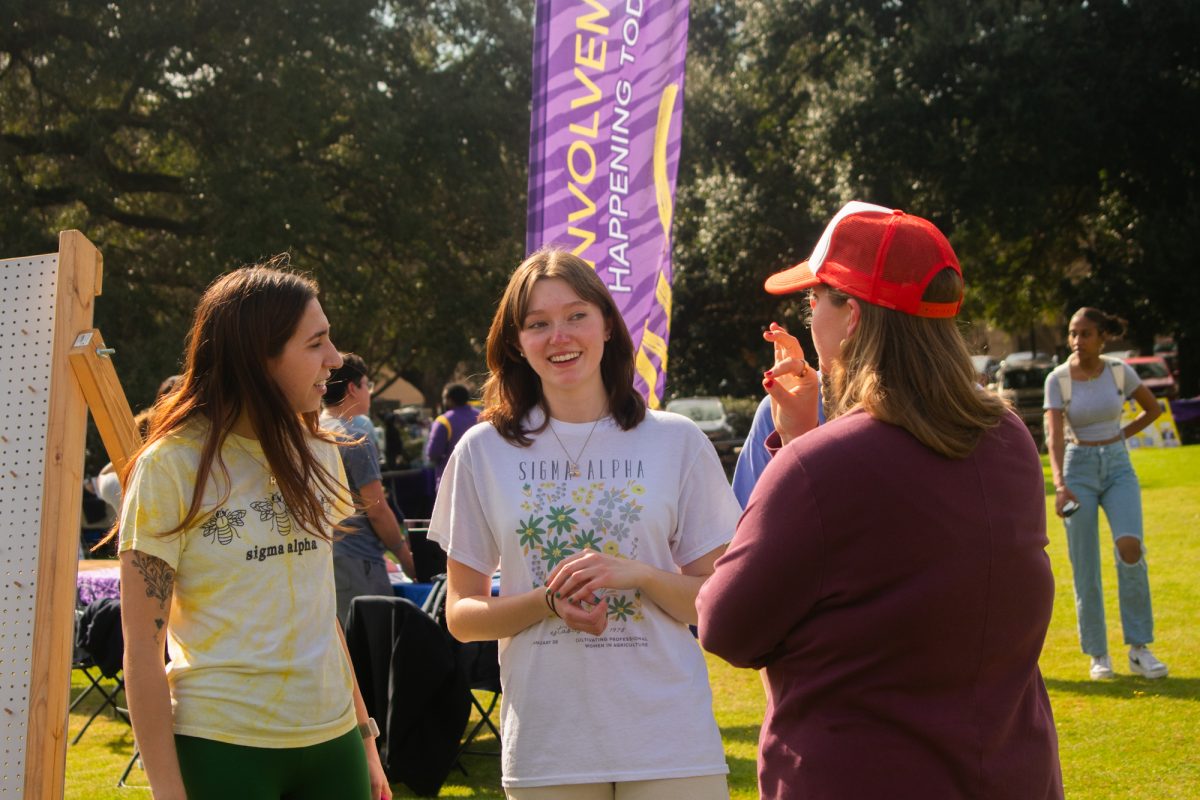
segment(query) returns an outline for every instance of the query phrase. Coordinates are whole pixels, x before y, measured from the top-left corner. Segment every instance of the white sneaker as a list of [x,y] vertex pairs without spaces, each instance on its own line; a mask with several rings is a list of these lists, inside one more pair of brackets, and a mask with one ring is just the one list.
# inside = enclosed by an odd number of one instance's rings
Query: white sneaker
[[1132,672],[1148,679],[1158,679],[1168,676],[1168,667],[1152,654],[1146,645],[1131,647],[1129,653],[1129,664]]
[[1112,667],[1110,656],[1106,654],[1102,656],[1091,656],[1090,677],[1093,680],[1104,680],[1111,679],[1115,677]]

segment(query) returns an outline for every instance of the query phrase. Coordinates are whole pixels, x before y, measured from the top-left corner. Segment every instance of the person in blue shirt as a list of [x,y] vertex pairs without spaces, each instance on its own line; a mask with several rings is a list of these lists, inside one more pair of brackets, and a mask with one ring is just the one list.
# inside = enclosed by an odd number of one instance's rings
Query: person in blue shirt
[[347,438],[349,442],[339,448],[350,488],[361,510],[342,523],[352,531],[334,541],[333,552],[338,617],[345,625],[353,598],[365,595],[391,595],[393,591],[388,576],[384,553],[391,550],[405,574],[414,579],[416,574],[412,555],[402,523],[389,506],[383,489],[378,448],[374,428],[368,416],[372,387],[363,358],[352,353],[342,354],[343,365],[333,371],[327,383],[321,426]]
[[736,462],[732,483],[732,487],[737,500],[744,509],[757,482],[770,460],[770,456],[765,447],[765,442],[768,436],[776,430],[771,415],[771,396],[765,395],[755,411],[752,423]]
[[[739,503],[744,509],[756,484],[770,460],[770,456],[765,445],[766,439],[776,430],[772,415],[770,395],[765,395],[754,413],[753,421],[737,460],[732,482],[733,491]],[[794,340],[783,327],[773,323],[764,334],[764,338],[776,344],[777,356],[775,360],[779,360],[779,344],[774,341],[784,335]],[[824,423],[825,419],[823,407],[818,403],[818,424]]]

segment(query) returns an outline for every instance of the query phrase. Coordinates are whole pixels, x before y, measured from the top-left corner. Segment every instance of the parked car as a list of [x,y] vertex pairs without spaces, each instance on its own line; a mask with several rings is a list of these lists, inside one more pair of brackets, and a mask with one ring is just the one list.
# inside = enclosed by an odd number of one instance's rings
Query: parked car
[[1039,447],[1043,446],[1043,414],[1044,386],[1046,378],[1056,366],[1053,361],[1046,359],[1020,360],[1013,362],[1006,358],[998,368],[995,382],[989,387],[1009,403],[1030,430]]
[[1124,359],[1135,370],[1143,384],[1147,386],[1155,397],[1173,400],[1178,397],[1178,386],[1165,359],[1161,356],[1135,356]]
[[995,376],[1000,364],[1000,360],[988,355],[972,355],[971,359],[979,380],[980,384],[986,386],[995,381]]
[[667,403],[665,411],[681,414],[693,420],[702,431],[714,442],[724,442],[734,438],[734,432],[728,421],[726,413],[721,400],[716,397],[687,397],[675,399]]
[[1043,352],[1021,351],[1015,351],[1005,356],[1003,361],[1011,364],[1015,364],[1020,362],[1041,361],[1048,361],[1052,359],[1051,355]]
[[1176,343],[1172,338],[1156,343],[1154,347],[1153,354],[1161,357],[1166,361],[1169,371],[1178,384],[1179,378],[1178,352]]

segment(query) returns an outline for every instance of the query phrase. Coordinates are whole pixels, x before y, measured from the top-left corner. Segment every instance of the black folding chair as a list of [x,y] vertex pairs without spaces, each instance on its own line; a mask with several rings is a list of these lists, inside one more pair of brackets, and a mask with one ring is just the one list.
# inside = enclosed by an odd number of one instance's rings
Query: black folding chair
[[[490,729],[498,745],[501,741],[501,734],[492,717],[502,693],[498,661],[497,641],[492,641],[467,643],[462,645],[459,656],[467,673],[468,683],[471,690],[471,702],[481,717],[465,737],[460,747],[458,755],[483,755],[500,756],[499,750],[487,750],[469,749],[484,727]],[[481,692],[488,696],[486,709],[475,692]]]
[[[502,741],[500,731],[493,718],[502,692],[496,641],[461,643],[454,640],[457,645],[457,661],[466,678],[470,691],[470,701],[481,717],[465,736],[461,744],[456,758],[465,755],[479,755],[500,756],[499,750],[485,750],[471,749],[471,745],[485,728],[490,729],[498,744]],[[421,609],[446,628],[445,609],[447,590],[447,576],[443,574],[433,577],[433,587]],[[481,702],[476,692],[486,694],[486,704]],[[466,770],[459,760],[458,767],[466,774]]]
[[124,681],[121,675],[116,676],[111,687],[104,686],[105,677],[101,675],[94,661],[89,656],[81,655],[72,662],[72,671],[79,671],[90,683],[72,700],[68,711],[73,711],[88,697],[97,692],[103,699],[70,742],[75,745],[94,721],[106,710],[111,710],[115,718],[122,718],[128,721],[128,716],[118,702],[118,695],[124,691]]
[[405,521],[416,574],[414,579],[418,582],[432,582],[437,576],[447,571],[446,554],[436,542],[428,539],[429,519],[411,519]]
[[[71,742],[76,744],[88,728],[103,711],[110,708],[114,716],[132,726],[128,708],[123,704],[125,683],[120,661],[123,654],[123,638],[120,622],[120,601],[107,599],[92,603],[87,608],[76,608],[76,635],[72,669],[78,669],[90,683],[72,702],[68,710],[73,711],[90,694],[97,691],[103,698],[101,704],[95,709]],[[135,741],[132,755],[117,783],[117,787],[125,787],[128,776],[139,759],[140,753]],[[105,687],[104,680],[110,680],[114,683],[111,689]]]
[[[128,713],[118,704],[118,698],[124,691],[123,673],[118,667],[115,671],[112,664],[99,665],[87,646],[89,642],[87,626],[91,618],[85,608],[76,608],[75,617],[76,632],[73,651],[72,670],[80,672],[88,681],[88,685],[70,702],[69,711],[73,711],[90,696],[97,694],[103,699],[70,742],[75,745],[91,725],[104,711],[111,710],[113,716],[129,722]],[[112,681],[110,686],[105,685],[105,681]],[[119,622],[117,628],[119,634]]]
[[126,782],[130,773],[135,765],[139,763],[140,759],[140,752],[135,741],[133,753],[117,783],[118,788],[146,788],[144,787],[131,787]]
[[412,602],[401,597],[365,596],[352,600],[346,632],[347,647],[367,712],[377,720],[381,731],[376,743],[383,766],[391,782],[405,782],[418,796],[436,796],[456,762],[459,745],[470,715],[469,690],[457,662],[457,644],[435,620]]

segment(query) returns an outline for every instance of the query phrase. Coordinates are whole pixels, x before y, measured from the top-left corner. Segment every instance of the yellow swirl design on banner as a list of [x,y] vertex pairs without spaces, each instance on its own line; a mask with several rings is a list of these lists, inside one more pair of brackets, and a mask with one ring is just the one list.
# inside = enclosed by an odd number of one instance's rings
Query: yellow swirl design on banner
[[[672,83],[664,87],[659,103],[653,151],[653,176],[660,223],[663,229],[665,250],[670,245],[670,232],[673,216],[673,200],[667,171],[668,167],[667,148],[673,111],[678,95],[678,84]],[[653,409],[660,408],[662,399],[659,384],[660,373],[665,372],[668,360],[667,343],[665,339],[649,329],[649,319],[643,325],[641,342],[635,358],[635,369],[648,386],[647,405]],[[670,286],[660,268],[655,294],[655,299],[664,310],[667,328],[669,332],[672,299]],[[651,359],[651,354],[660,361],[657,369]]]
[[[668,345],[664,338],[649,329],[649,319],[644,323],[641,342],[635,358],[635,370],[644,380],[648,389],[647,403],[650,408],[657,409],[661,407],[662,393],[658,387],[660,371],[665,372],[668,361]],[[655,295],[656,299],[665,311],[667,329],[669,332],[672,297],[670,285],[660,269]],[[656,355],[661,365],[656,369],[649,355]]]
[[678,84],[670,83],[665,87],[661,96],[658,110],[653,153],[653,173],[659,217],[666,239],[670,241],[670,230],[673,214],[673,200],[667,172],[667,147],[673,110],[678,94]]

